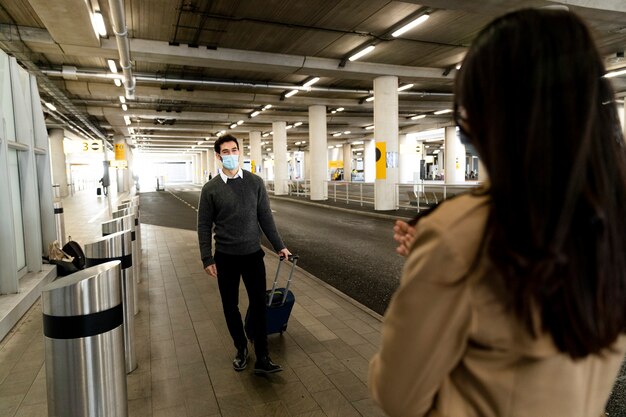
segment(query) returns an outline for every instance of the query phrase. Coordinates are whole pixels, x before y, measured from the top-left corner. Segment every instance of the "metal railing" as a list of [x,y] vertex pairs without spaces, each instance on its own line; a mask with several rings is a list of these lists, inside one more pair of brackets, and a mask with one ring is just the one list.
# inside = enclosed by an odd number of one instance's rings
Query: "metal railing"
[[[415,209],[418,213],[422,210],[429,208],[448,198],[475,188],[481,184],[477,181],[457,184],[446,184],[441,181],[422,181],[418,183],[395,183],[395,203],[396,209]],[[335,202],[344,202],[348,204],[375,205],[375,183],[371,182],[326,181],[328,200]],[[310,197],[310,180],[288,180],[288,196]],[[265,181],[267,192],[274,194],[275,186],[274,181]]]

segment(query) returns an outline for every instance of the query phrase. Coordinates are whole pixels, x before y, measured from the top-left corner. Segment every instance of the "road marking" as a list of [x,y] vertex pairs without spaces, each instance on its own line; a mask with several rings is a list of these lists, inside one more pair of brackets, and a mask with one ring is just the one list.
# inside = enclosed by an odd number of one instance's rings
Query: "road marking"
[[176,198],[181,201],[185,204],[190,207],[197,212],[198,210],[198,209],[187,202],[170,191],[166,191]]

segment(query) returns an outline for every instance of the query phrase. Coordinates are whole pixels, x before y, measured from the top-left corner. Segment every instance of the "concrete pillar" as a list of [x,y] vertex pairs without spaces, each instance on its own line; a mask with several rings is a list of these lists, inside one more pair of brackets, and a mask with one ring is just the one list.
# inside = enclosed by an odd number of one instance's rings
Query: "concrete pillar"
[[208,171],[212,179],[215,175],[217,175],[217,171],[216,160],[215,151],[213,146],[209,149],[207,157],[208,161]]
[[444,182],[447,184],[456,184],[465,182],[466,161],[466,154],[465,147],[459,140],[456,126],[445,127],[445,146],[444,153],[445,165]]
[[303,152],[304,156],[304,161],[303,159],[304,167],[303,177],[306,181],[311,179],[311,167],[310,159],[311,161],[310,155],[310,151],[305,151]]
[[[121,135],[114,135],[115,153],[115,161],[127,161],[126,157],[127,149],[127,145],[125,137]],[[118,193],[129,191],[127,186],[128,182],[128,169],[123,169],[118,166],[116,170],[117,188]]]
[[207,152],[208,151],[204,150],[200,153],[201,174],[201,184],[203,184],[207,181],[208,177],[207,166]]
[[284,195],[288,194],[288,178],[287,155],[287,142],[286,123],[281,121],[277,122],[272,122],[272,128],[274,133],[272,146],[274,155],[274,195]]
[[347,143],[343,145],[343,157],[344,177],[344,181],[351,181],[352,163],[352,148],[351,144]]
[[363,165],[364,175],[364,182],[369,183],[375,182],[376,176],[376,147],[375,140],[365,140],[364,143]]
[[376,141],[377,156],[380,158],[376,164],[375,199],[375,210],[396,210],[396,185],[398,181],[398,94],[398,80],[396,76],[383,76],[374,79],[374,137]]
[[310,174],[310,200],[323,200],[327,199],[327,186],[326,182],[328,178],[327,135],[326,106],[320,105],[314,105],[309,107],[309,144],[310,154],[309,158]]
[[49,129],[49,142],[51,163],[52,175],[52,184],[59,184],[60,197],[67,197],[69,194],[66,170],[66,159],[63,146],[64,134],[64,129]]
[[249,133],[250,143],[250,153],[252,172],[258,175],[263,176],[263,166],[261,138],[261,131],[252,131]]

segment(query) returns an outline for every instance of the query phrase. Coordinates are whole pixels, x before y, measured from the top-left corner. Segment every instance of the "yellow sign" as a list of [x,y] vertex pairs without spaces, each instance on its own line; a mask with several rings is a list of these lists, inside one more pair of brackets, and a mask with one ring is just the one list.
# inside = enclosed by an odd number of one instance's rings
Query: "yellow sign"
[[256,174],[257,173],[256,170],[256,164],[254,160],[251,160],[251,172]]
[[115,154],[115,159],[118,160],[125,160],[125,145],[122,143],[116,143],[114,144]]
[[83,152],[102,152],[102,144],[101,140],[83,140],[82,143],[82,148],[81,148]]
[[332,169],[335,168],[343,168],[343,160],[332,160],[328,162],[328,167]]
[[376,142],[376,179],[386,179],[386,142]]

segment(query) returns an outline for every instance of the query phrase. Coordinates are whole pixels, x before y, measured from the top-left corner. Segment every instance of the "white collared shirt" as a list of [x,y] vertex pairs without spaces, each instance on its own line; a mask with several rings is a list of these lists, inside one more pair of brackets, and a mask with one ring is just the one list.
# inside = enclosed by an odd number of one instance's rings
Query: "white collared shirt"
[[228,177],[228,176],[224,174],[222,169],[219,170],[219,174],[222,180],[223,180],[225,184],[229,178],[231,179],[239,177],[243,179],[243,173],[241,168],[240,166],[236,174],[232,177]]

